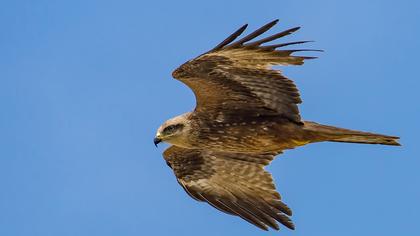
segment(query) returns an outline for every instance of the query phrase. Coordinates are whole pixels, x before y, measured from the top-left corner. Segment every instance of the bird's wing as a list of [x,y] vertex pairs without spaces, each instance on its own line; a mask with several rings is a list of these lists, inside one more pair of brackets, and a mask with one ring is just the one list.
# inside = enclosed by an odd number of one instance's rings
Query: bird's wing
[[290,209],[282,202],[279,193],[276,191],[271,174],[264,170],[264,166],[268,165],[272,161],[276,154],[274,153],[260,154],[246,154],[215,152],[193,149],[186,149],[175,146],[170,146],[163,154],[164,158],[168,164],[173,170],[179,183],[190,196],[196,200],[206,202],[217,209],[229,214],[236,215],[264,230],[268,230],[269,227],[279,230],[277,221],[289,228],[294,230],[294,226],[289,217],[292,213]]
[[249,42],[264,33],[276,24],[277,20],[267,24],[241,39],[234,41],[245,29],[247,25],[243,26],[210,51],[183,64],[172,73],[173,77],[183,82],[193,90],[197,101],[196,111],[216,116],[221,113],[225,115],[248,115],[252,116],[269,115],[281,115],[295,122],[300,122],[300,116],[297,106],[301,101],[298,90],[293,82],[285,77],[277,70],[270,69],[275,65],[302,65],[305,59],[311,59],[316,57],[294,56],[293,52],[305,51],[320,51],[318,50],[290,50],[278,49],[289,45],[305,43],[309,41],[300,41],[264,46],[264,44],[295,32],[299,27],[293,28],[256,41]]

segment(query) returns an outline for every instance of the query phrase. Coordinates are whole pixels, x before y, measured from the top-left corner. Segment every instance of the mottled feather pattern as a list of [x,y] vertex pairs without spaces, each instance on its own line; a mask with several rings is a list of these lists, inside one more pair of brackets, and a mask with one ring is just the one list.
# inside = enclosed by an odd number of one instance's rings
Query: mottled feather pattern
[[266,107],[275,111],[282,111],[282,115],[288,118],[292,121],[300,121],[300,118],[297,104],[301,103],[300,95],[297,88],[292,81],[283,76],[276,71],[271,70],[248,68],[224,68],[225,73],[235,74],[232,79],[249,89],[251,93],[255,94],[264,104]]
[[302,41],[265,46],[261,45],[294,32],[299,28],[294,28],[254,42],[248,42],[266,31],[277,22],[273,21],[240,40],[229,45],[238,35],[234,35],[244,30],[240,30],[212,50],[182,65],[173,72],[173,77],[181,81],[187,85],[194,91],[197,102],[196,111],[212,114],[216,111],[244,111],[257,113],[263,115],[282,115],[295,122],[301,122],[297,104],[301,103],[298,90],[292,81],[283,76],[279,71],[270,68],[274,65],[301,65],[306,60],[314,57],[293,56],[292,53],[300,50],[276,50],[277,48],[309,41]]
[[273,116],[259,115],[255,113],[242,114],[238,113],[230,117],[228,112],[224,117],[225,119],[221,122],[216,122],[212,120],[212,116],[202,117],[196,123],[192,123],[192,130],[199,130],[199,132],[192,132],[189,136],[191,142],[195,142],[197,147],[204,149],[244,153],[259,153],[262,149],[268,152],[278,152],[282,150],[289,149],[299,146],[295,143],[307,143],[308,140],[302,131],[301,124],[294,123],[281,116]]
[[296,56],[292,56],[293,50],[272,50],[268,47],[264,48],[257,48],[244,46],[240,48],[230,49],[215,52],[203,55],[196,59],[202,59],[206,57],[211,57],[213,56],[229,58],[231,61],[233,67],[252,68],[263,69],[270,69],[271,66],[276,65],[303,65],[304,59],[308,59],[309,57]]
[[253,154],[242,154],[218,152],[180,148],[175,146],[172,146],[164,152],[164,157],[173,170],[179,182],[190,195],[194,196],[198,200],[207,202],[211,205],[227,213],[237,215],[267,231],[267,226],[278,229],[277,221],[290,228],[294,227],[287,215],[291,215],[291,211],[285,204],[280,201],[280,195],[276,192],[274,183],[270,174],[264,170],[264,166],[270,162],[277,153]]

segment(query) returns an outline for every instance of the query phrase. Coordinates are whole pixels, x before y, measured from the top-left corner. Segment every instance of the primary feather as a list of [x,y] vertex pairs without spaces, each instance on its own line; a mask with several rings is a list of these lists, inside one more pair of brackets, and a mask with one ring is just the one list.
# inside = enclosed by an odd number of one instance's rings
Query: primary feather
[[240,40],[232,42],[246,29],[246,24],[210,51],[184,64],[173,72],[173,77],[181,81],[190,87],[196,96],[197,104],[196,111],[210,114],[218,112],[228,113],[232,111],[237,112],[245,112],[262,115],[281,115],[295,122],[300,122],[300,116],[297,106],[301,101],[298,90],[293,82],[285,77],[278,71],[270,68],[274,65],[301,65],[306,60],[314,57],[297,56],[291,55],[298,50],[275,50],[288,45],[309,42],[303,41],[271,46],[262,46],[262,44],[286,36],[300,28],[293,28],[254,42],[248,42],[259,36],[276,24],[278,19],[258,29]]

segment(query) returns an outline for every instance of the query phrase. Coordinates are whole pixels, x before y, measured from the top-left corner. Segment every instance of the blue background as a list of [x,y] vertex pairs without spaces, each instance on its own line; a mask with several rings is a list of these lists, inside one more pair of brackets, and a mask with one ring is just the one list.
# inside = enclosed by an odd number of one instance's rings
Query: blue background
[[[2,1],[0,14],[0,235],[8,236],[125,235],[335,235],[420,235],[420,155],[418,139],[420,114],[419,99],[419,20],[420,6],[418,1],[290,1],[152,1],[16,1]],[[271,33],[291,27],[304,26],[299,32],[285,40],[316,40],[306,47],[326,50],[318,59],[307,62],[303,67],[284,67],[285,74],[299,86],[304,102],[300,107],[303,119],[350,128],[401,136],[403,147],[327,143],[315,144],[289,151],[276,159],[268,169],[272,172],[283,199],[294,211],[293,219],[297,227],[296,231],[264,232],[235,217],[223,214],[204,204],[193,201],[183,191],[160,155],[166,145],[155,148],[151,142],[157,127],[168,118],[193,109],[195,104],[193,93],[185,86],[171,77],[171,71],[185,61],[211,48],[244,23],[250,23],[250,28],[254,29],[276,18],[281,20]]]

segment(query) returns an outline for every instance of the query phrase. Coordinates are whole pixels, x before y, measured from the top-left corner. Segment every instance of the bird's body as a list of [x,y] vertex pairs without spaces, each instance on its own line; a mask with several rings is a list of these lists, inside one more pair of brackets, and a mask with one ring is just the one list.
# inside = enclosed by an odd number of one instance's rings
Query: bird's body
[[224,212],[238,216],[264,230],[271,228],[278,229],[277,221],[293,230],[294,226],[289,218],[291,211],[281,200],[280,196],[276,191],[270,174],[263,169],[277,155],[284,150],[311,143],[325,141],[392,145],[399,145],[397,137],[340,128],[302,120],[297,105],[302,102],[298,90],[293,82],[271,67],[275,65],[302,65],[304,61],[315,57],[293,56],[294,52],[318,50],[284,50],[283,47],[308,42],[301,41],[264,46],[263,44],[285,36],[300,28],[294,28],[251,42],[255,38],[259,36],[276,24],[277,20],[267,24],[241,39],[234,41],[245,29],[246,24],[211,50],[185,63],[175,70],[172,75],[192,89],[196,97],[197,103],[195,110],[173,118],[165,122],[158,130],[154,140],[155,144],[163,141],[173,144],[163,154],[166,161],[173,170],[178,181],[188,194],[197,200],[207,202],[214,207]]
[[232,120],[224,119],[215,120],[205,115],[190,112],[179,116],[188,121],[188,129],[187,134],[171,140],[171,144],[188,149],[202,149],[222,152],[253,153],[280,152],[284,150],[290,149],[310,143],[326,141],[337,142],[364,143],[378,144],[399,145],[395,141],[396,137],[359,131],[350,130],[331,126],[323,125],[308,121],[304,121],[297,123],[289,120],[281,116],[242,116]]
[[277,152],[306,144],[312,140],[307,137],[310,131],[304,129],[304,124],[291,122],[280,116],[257,116],[247,117],[243,116],[238,119],[230,120],[214,120],[204,115],[190,113],[183,115],[189,120],[190,130],[186,140],[173,141],[172,144],[182,147],[192,149],[192,148],[219,151],[243,153],[254,153]]

